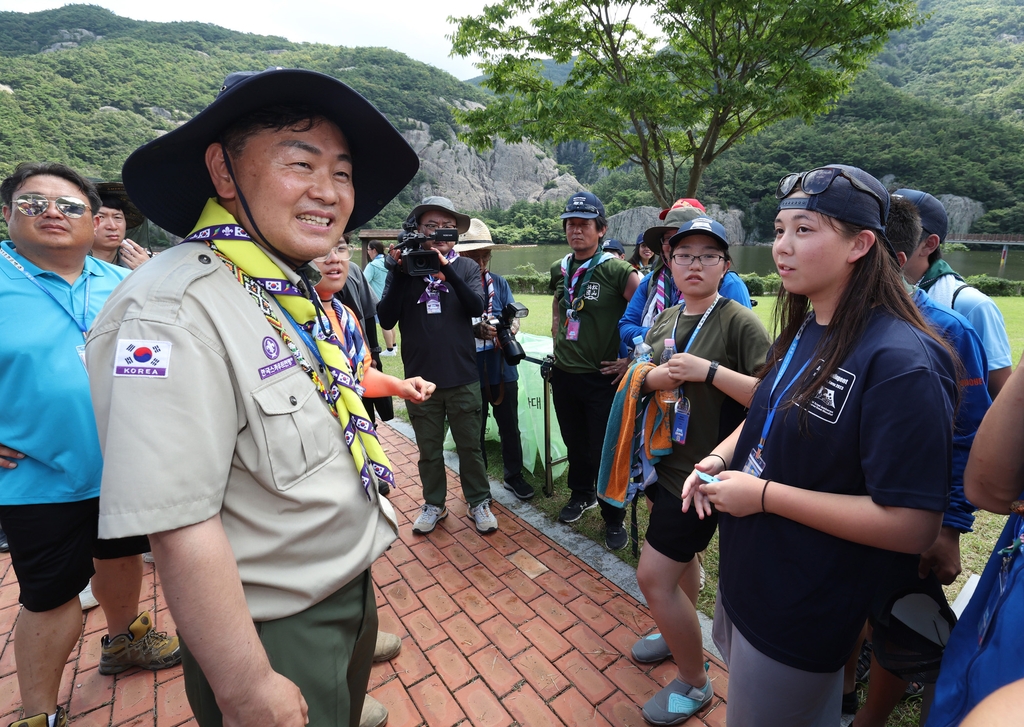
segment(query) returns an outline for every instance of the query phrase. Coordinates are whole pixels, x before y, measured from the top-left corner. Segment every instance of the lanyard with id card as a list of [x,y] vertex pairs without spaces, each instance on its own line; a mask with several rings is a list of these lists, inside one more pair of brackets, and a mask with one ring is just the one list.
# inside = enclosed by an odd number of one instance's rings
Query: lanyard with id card
[[759,443],[752,448],[742,469],[744,473],[760,477],[766,466],[762,455],[765,443],[780,403],[789,389],[802,375],[810,363],[810,357],[773,401],[775,391],[789,366],[797,348],[802,335],[813,314],[809,314],[799,329],[786,354],[780,366],[768,395],[768,412],[763,426]]
[[[0,254],[38,288],[59,306],[72,320],[83,335],[83,339],[87,338],[87,326],[85,322],[89,311],[92,275],[86,273],[84,307],[81,320],[69,310],[41,283],[19,263],[4,250],[0,247]],[[84,367],[86,365],[84,345],[77,345],[76,350]]]
[[[673,424],[671,437],[673,442],[685,446],[690,414],[690,402],[682,393],[683,386],[680,386],[680,395],[675,405]],[[701,317],[683,349],[683,353],[688,353],[693,343],[704,324],[721,299],[722,295],[717,295],[714,301]],[[681,306],[676,319],[673,337],[677,340],[679,322],[685,306]]]
[[[607,260],[615,257],[610,253],[599,252],[583,263],[570,278],[569,267],[573,254],[568,255],[562,260],[561,267],[563,278],[563,295],[567,304],[566,340],[575,341],[579,340],[580,320],[579,314],[584,306],[584,299],[578,294],[578,290],[584,290],[598,267]],[[582,275],[582,282],[576,287]]]
[[[997,576],[997,584],[998,590],[994,597],[990,597],[989,602],[978,623],[978,641],[979,645],[984,641],[996,610],[1002,601],[1010,580],[1011,571],[1015,565],[1019,564],[1019,558],[1024,548],[1024,520],[1018,519],[1015,527],[1011,533],[1014,538],[1008,546],[998,551],[998,555],[1001,556],[1000,570]],[[1015,510],[1016,514],[1022,515]],[[1017,577],[1021,577],[1018,572]]]

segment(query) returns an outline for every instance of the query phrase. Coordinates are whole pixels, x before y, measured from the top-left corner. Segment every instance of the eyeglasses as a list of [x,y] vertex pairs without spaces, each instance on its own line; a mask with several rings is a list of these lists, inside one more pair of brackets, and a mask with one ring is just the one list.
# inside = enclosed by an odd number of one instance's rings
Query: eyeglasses
[[53,201],[58,212],[70,219],[81,218],[86,212],[88,207],[87,203],[75,197],[63,196],[51,198],[35,193],[21,195],[14,200],[16,209],[28,217],[35,217],[43,214],[49,209],[50,201]]
[[451,222],[442,224],[438,224],[433,222],[429,222],[422,225],[422,226],[428,233],[432,233],[439,229],[449,229],[454,228],[457,226],[455,222]]
[[326,255],[319,257],[313,259],[317,262],[325,262],[330,258],[332,254],[337,256],[342,261],[347,261],[351,259],[352,250],[348,244],[341,244],[331,249]]
[[780,200],[788,196],[799,183],[803,192],[809,195],[817,195],[827,190],[838,176],[847,179],[854,188],[871,196],[879,205],[880,221],[884,226],[886,218],[886,201],[881,198],[877,191],[848,173],[844,170],[833,167],[826,167],[812,170],[802,173],[794,173],[784,176],[779,182],[775,196]]
[[691,265],[696,260],[700,262],[701,267],[717,265],[726,258],[722,255],[716,254],[711,254],[693,255],[680,253],[672,256],[671,259],[675,264],[686,267]]

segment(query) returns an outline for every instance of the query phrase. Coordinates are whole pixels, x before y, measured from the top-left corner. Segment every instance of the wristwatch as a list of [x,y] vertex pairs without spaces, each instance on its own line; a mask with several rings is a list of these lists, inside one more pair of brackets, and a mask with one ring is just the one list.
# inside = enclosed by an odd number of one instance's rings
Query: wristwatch
[[713,380],[720,365],[718,361],[712,360],[710,363],[708,372],[705,381],[708,384],[712,384]]

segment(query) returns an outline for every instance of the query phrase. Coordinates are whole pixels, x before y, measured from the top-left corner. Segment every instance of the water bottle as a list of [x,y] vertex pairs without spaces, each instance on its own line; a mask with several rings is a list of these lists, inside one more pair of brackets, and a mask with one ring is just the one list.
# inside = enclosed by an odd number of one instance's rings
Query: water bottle
[[651,346],[644,342],[643,337],[639,335],[633,338],[633,346],[634,344],[633,357],[634,361],[638,363],[652,362],[653,351]]
[[[672,406],[679,399],[679,393],[676,387],[671,389],[658,391],[658,399],[661,403]],[[676,353],[675,340],[672,338],[666,338],[663,353],[661,357],[661,363],[663,364],[669,361]]]

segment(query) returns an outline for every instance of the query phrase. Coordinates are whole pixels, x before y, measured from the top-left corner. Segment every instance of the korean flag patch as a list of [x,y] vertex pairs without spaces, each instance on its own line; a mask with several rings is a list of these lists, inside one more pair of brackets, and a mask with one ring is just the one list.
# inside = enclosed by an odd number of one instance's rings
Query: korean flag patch
[[114,376],[158,378],[168,378],[172,343],[165,341],[133,340],[119,339],[115,353]]

